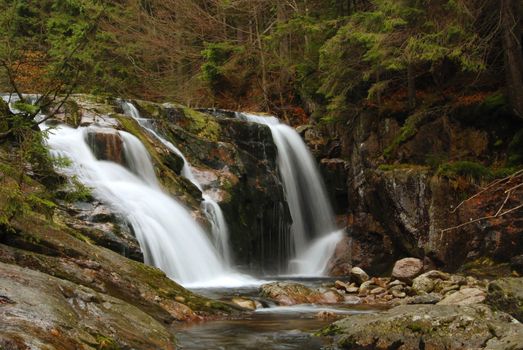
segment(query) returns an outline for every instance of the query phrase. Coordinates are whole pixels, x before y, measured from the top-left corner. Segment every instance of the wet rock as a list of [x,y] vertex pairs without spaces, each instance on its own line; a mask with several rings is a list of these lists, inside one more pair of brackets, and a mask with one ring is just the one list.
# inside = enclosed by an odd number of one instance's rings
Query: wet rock
[[437,304],[440,305],[467,305],[481,303],[486,300],[486,293],[480,289],[474,288],[465,288],[447,296]]
[[265,284],[260,287],[260,296],[273,300],[278,304],[287,306],[308,303],[323,303],[327,304],[332,303],[338,303],[344,300],[343,296],[333,290],[330,290],[322,293],[321,291],[312,289],[298,283],[284,282],[275,282],[271,283]]
[[488,288],[487,303],[495,309],[503,311],[508,313],[523,323],[523,278],[503,278],[494,281],[489,284]]
[[[505,313],[493,311],[484,305],[465,306],[443,305],[432,306],[418,305],[403,305],[378,314],[367,315],[363,314],[350,316],[334,323],[322,331],[321,335],[333,335],[336,345],[341,349],[384,349],[388,350],[397,349],[408,350],[431,349],[487,349],[496,344],[505,344],[518,338],[523,330],[523,325],[512,322],[512,318]],[[516,348],[520,347],[522,343],[515,343]]]
[[405,258],[397,261],[394,265],[392,273],[392,278],[400,280],[407,283],[411,283],[413,279],[422,273],[423,269],[423,261],[419,259],[415,258]]
[[344,297],[334,290],[330,290],[321,294],[321,297],[317,302],[329,304],[333,304],[338,303],[344,300]]
[[125,165],[125,156],[123,150],[123,141],[117,130],[109,128],[88,128],[86,134],[87,143],[88,143],[93,153],[97,159],[102,160],[112,161],[122,165]]
[[58,213],[63,221],[71,228],[78,231],[98,245],[105,247],[119,254],[137,261],[144,262],[143,254],[136,238],[132,232],[130,226],[117,216],[106,206],[96,201],[90,202],[85,202],[65,203],[68,213]]
[[327,270],[330,276],[350,276],[350,272],[352,268],[351,261],[351,240],[349,236],[345,235],[341,241],[337,244],[333,255],[329,261],[327,266]]
[[351,280],[352,280],[358,284],[361,284],[369,280],[369,275],[362,269],[358,267],[353,267],[351,270],[350,274]]
[[254,310],[258,309],[257,308],[255,301],[248,299],[237,297],[236,297],[232,299],[232,301],[233,303],[245,309]]

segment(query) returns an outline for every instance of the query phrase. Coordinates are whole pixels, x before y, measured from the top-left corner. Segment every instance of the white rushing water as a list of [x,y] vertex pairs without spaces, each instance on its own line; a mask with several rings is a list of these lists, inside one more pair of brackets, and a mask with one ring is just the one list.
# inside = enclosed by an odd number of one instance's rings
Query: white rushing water
[[270,128],[274,142],[278,151],[278,166],[282,179],[286,197],[293,222],[291,231],[294,253],[289,268],[291,273],[304,276],[314,276],[323,275],[328,262],[334,252],[336,245],[343,237],[343,233],[336,228],[333,212],[326,193],[324,185],[315,161],[298,133],[291,127],[281,123],[277,118],[246,113],[238,113],[240,119],[266,125]]
[[125,113],[137,121],[141,127],[145,129],[170,150],[177,155],[183,160],[184,165],[182,169],[182,175],[197,187],[202,193],[202,209],[211,226],[211,230],[213,235],[215,247],[219,252],[229,267],[231,263],[231,255],[229,245],[229,230],[223,213],[218,203],[208,194],[204,190],[201,184],[194,175],[192,168],[190,164],[182,152],[173,144],[160,135],[155,129],[150,119],[142,117],[140,113],[132,103],[128,102],[123,102],[122,107]]
[[95,197],[108,205],[124,217],[131,224],[142,249],[146,263],[159,267],[171,278],[187,287],[228,286],[236,286],[248,284],[256,284],[256,281],[232,271],[221,258],[204,231],[196,222],[187,209],[160,189],[150,177],[154,170],[148,154],[143,144],[133,136],[123,131],[118,131],[124,143],[125,154],[133,159],[130,163],[131,171],[119,164],[113,162],[97,160],[86,141],[86,132],[104,132],[104,129],[93,127],[73,129],[67,126],[58,126],[50,132],[48,143],[52,156],[65,157],[71,161],[71,165],[63,171],[67,174],[76,176],[83,183],[92,189]]

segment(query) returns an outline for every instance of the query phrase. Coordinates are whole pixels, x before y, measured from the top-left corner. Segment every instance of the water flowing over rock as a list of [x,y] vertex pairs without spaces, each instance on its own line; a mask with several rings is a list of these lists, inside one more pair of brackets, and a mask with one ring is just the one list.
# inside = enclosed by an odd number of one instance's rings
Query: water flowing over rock
[[181,151],[173,144],[161,136],[153,127],[153,123],[150,119],[144,118],[133,104],[129,102],[123,102],[122,105],[125,112],[134,119],[164,145],[170,150],[182,159],[183,163],[182,171],[182,175],[199,189],[202,193],[203,200],[202,205],[203,211],[207,218],[211,224],[212,231],[215,243],[215,248],[218,249],[227,266],[231,265],[231,255],[229,245],[229,230],[222,211],[218,203],[207,193],[206,194],[201,185],[197,180],[194,174],[191,166]]
[[333,213],[325,191],[324,185],[315,162],[302,139],[294,129],[284,124],[281,124],[277,118],[243,113],[239,113],[237,117],[252,122],[267,125],[270,129],[275,143],[278,149],[278,162],[280,174],[282,178],[289,207],[293,221],[292,230],[292,251],[290,255],[295,257],[291,262],[290,271],[300,275],[316,275],[325,273],[328,262],[332,256],[337,244],[341,239],[343,235],[337,231]]
[[[155,186],[145,181],[152,180],[148,176],[154,172],[149,156],[143,147],[133,147],[128,149],[136,160],[135,164],[141,164],[134,169],[143,176],[140,178],[116,163],[97,161],[85,141],[85,128],[74,129],[64,126],[58,126],[50,136],[48,143],[54,155],[68,157],[72,162],[72,166],[65,171],[75,175],[88,186],[93,188],[94,195],[124,216],[131,224],[144,253],[145,262],[160,267],[168,276],[186,284],[202,281],[208,282],[230,273],[201,228],[190,215],[186,209]],[[132,138],[124,132],[120,132],[127,139]]]

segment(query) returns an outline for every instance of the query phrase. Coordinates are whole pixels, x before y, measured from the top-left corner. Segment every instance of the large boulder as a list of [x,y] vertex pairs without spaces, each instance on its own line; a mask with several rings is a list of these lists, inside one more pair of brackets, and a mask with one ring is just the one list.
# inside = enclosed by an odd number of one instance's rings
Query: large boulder
[[488,291],[487,302],[495,309],[507,312],[520,321],[523,322],[523,278],[503,278],[494,281],[489,284]]
[[421,274],[423,270],[423,261],[419,259],[415,258],[405,258],[397,261],[394,265],[392,273],[392,278],[400,280],[408,283],[412,282],[414,278]]
[[320,334],[334,336],[337,346],[342,349],[376,349],[385,350],[400,349],[404,350],[437,349],[508,349],[507,345],[511,343],[512,349],[520,349],[523,345],[523,325],[513,321],[512,317],[506,313],[493,311],[485,305],[464,306],[446,305],[403,305],[378,314],[361,314],[350,316],[331,325],[323,330]]
[[52,348],[57,349],[86,349],[91,348],[108,349],[125,348],[146,349],[170,349],[174,347],[174,339],[165,325],[150,316],[138,308],[106,294],[100,293],[88,288],[35,271],[12,265],[0,263],[0,337],[0,349]]

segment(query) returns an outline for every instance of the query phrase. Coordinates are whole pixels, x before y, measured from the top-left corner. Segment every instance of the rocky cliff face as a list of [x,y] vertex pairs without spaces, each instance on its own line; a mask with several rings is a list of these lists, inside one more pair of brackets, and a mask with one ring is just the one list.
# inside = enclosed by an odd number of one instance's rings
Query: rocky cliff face
[[[352,262],[374,273],[382,273],[390,269],[394,260],[407,255],[430,259],[430,263],[453,271],[468,263],[484,257],[507,264],[512,258],[523,254],[521,212],[517,207],[523,200],[523,192],[520,187],[512,188],[521,183],[521,178],[508,179],[485,189],[493,180],[515,172],[517,168],[500,169],[517,157],[521,150],[513,152],[522,125],[500,106],[488,110],[483,104],[444,111],[428,111],[409,116],[383,116],[374,111],[367,111],[355,116],[345,124],[323,128],[322,134],[305,132],[304,137],[316,151],[338,214],[343,215],[353,238],[350,252],[339,250],[337,260],[352,253]],[[479,192],[478,196],[465,200]],[[504,213],[513,208],[517,210]]]

